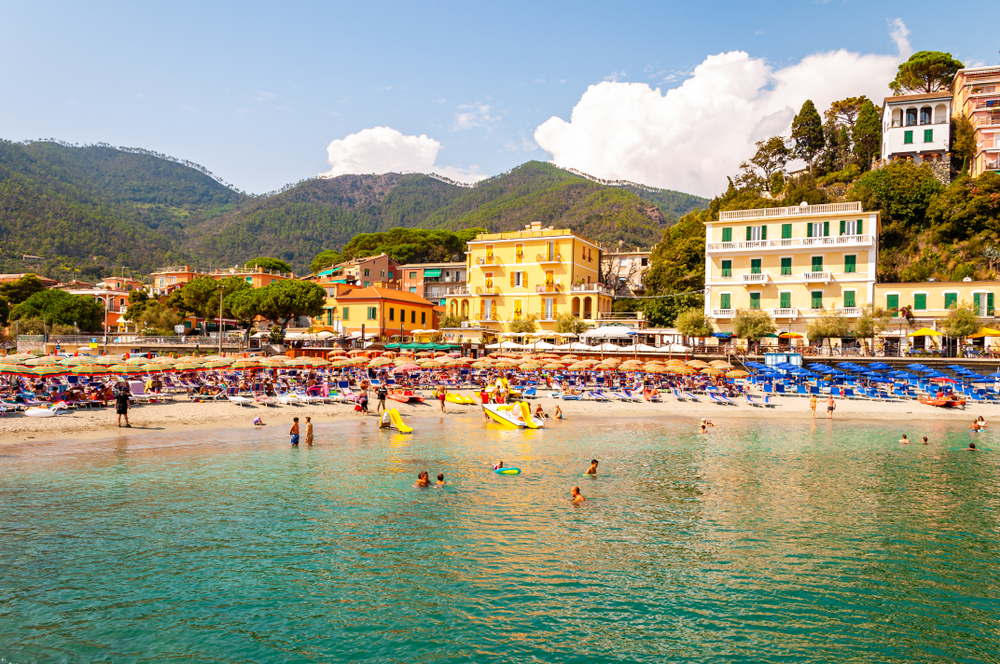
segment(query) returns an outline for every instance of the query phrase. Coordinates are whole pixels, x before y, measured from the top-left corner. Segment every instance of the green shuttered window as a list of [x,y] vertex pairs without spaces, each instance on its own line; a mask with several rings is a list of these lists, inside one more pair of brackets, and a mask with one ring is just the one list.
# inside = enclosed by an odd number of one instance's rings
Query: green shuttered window
[[844,307],[856,307],[856,292],[852,290],[844,291],[843,295]]
[[894,312],[898,311],[899,307],[899,294],[889,294],[886,298],[886,307],[890,312]]
[[904,133],[904,144],[913,144],[913,130],[905,130]]
[[823,291],[811,291],[811,309],[822,309],[823,307],[822,299],[823,297]]
[[732,260],[721,260],[721,277],[732,277]]
[[791,308],[791,292],[784,291],[786,292],[780,292],[779,296],[780,300],[780,308],[786,309]]
[[811,272],[819,272],[823,271],[823,256],[813,256],[811,264]]
[[731,293],[722,293],[720,296],[720,308],[725,310],[727,309],[731,309]]
[[946,310],[957,304],[957,293],[944,293],[944,307]]
[[856,273],[856,263],[857,257],[853,255],[845,256],[845,273]]
[[927,309],[927,295],[923,293],[914,294],[914,310],[922,311]]
[[781,275],[792,275],[792,257],[782,257],[781,260]]
[[761,274],[762,259],[751,259],[751,274]]
[[724,227],[722,230],[722,242],[732,242],[732,227]]
[[761,294],[758,292],[750,292],[750,309],[759,310],[760,308],[760,304]]
[[933,142],[933,129],[924,129],[924,135],[923,139],[924,143],[929,143]]
[[791,239],[792,235],[792,224],[782,224],[781,231],[781,239]]

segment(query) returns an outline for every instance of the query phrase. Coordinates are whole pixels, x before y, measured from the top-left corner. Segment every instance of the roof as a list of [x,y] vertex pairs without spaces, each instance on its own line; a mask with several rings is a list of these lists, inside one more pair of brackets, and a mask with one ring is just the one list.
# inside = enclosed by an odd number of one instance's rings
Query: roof
[[942,90],[937,92],[907,95],[902,95],[887,97],[884,98],[884,103],[901,102],[929,100],[940,99],[946,99],[951,100],[953,96],[949,90]]
[[352,289],[343,294],[336,297],[337,301],[352,300],[375,300],[382,299],[408,303],[416,305],[431,306],[435,306],[424,298],[410,292],[377,287],[365,287]]
[[466,266],[466,262],[461,262],[424,263],[410,264],[403,264],[398,267],[401,269],[464,269]]

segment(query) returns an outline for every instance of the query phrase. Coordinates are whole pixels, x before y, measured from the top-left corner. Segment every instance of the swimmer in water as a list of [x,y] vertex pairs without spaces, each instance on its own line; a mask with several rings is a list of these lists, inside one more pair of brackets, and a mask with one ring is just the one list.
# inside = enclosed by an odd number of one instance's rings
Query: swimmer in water
[[590,466],[585,474],[594,476],[597,474],[597,470],[599,462],[595,459],[593,459]]
[[900,438],[899,443],[904,444],[909,444],[910,442],[906,434],[903,434],[901,440]]
[[706,418],[702,418],[701,423],[706,427],[715,427],[718,425],[716,425],[712,422]]
[[493,465],[493,470],[495,471],[503,468],[504,467],[504,463],[503,461],[499,461]]
[[983,416],[979,416],[976,421],[979,425],[979,429],[984,429],[988,426]]
[[977,449],[975,443],[971,442],[970,441],[969,447],[965,449],[968,451],[976,451]]
[[974,420],[972,424],[970,424],[968,428],[973,432],[979,432],[980,430],[980,426],[978,420]]
[[922,443],[923,445],[927,445],[928,444],[928,440],[927,436],[923,436],[922,439]]
[[418,475],[417,481],[414,485],[414,487],[419,488],[423,488],[429,486],[430,483],[428,471],[421,471]]
[[437,480],[436,485],[439,486],[443,486],[445,485],[444,476],[441,472],[437,476]]
[[586,501],[586,498],[581,494],[578,486],[573,486],[571,489],[571,503],[578,503]]
[[705,434],[707,433],[706,424],[702,423],[700,426],[699,434]]

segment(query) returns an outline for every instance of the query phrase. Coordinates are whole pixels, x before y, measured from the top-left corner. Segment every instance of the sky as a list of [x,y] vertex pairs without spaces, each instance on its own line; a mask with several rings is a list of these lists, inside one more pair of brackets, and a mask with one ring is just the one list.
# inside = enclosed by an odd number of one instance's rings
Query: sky
[[718,194],[758,140],[786,131],[805,98],[822,110],[833,100],[861,94],[880,100],[900,61],[919,50],[946,50],[969,66],[1000,63],[995,10],[991,21],[949,16],[946,5],[921,1],[844,0],[729,2],[535,2],[412,2],[9,2],[0,4],[0,138],[19,141],[51,137],[71,143],[140,147],[196,162],[242,190],[259,194],[317,175],[398,171],[434,172],[466,183],[501,173],[530,160],[541,160],[609,179],[625,179],[706,196]]

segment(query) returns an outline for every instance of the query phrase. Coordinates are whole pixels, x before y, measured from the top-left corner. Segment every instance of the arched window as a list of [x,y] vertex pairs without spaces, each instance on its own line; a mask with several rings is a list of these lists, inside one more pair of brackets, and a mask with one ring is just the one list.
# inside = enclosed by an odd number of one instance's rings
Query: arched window
[[948,121],[947,114],[947,106],[943,103],[935,106],[934,113],[934,122],[937,124],[943,124]]
[[895,109],[892,113],[892,127],[898,127],[902,126],[903,122],[903,113],[902,109]]
[[468,300],[463,300],[461,306],[462,317],[463,316],[467,318],[469,314],[469,304]]
[[592,298],[587,296],[584,300],[584,307],[583,314],[582,318],[587,319],[593,318],[592,311]]
[[907,108],[906,111],[906,126],[913,126],[917,125],[917,108]]
[[922,125],[931,124],[932,118],[932,110],[930,106],[925,106],[920,109],[920,124]]
[[571,304],[572,315],[578,317],[580,316],[580,297],[573,297]]

